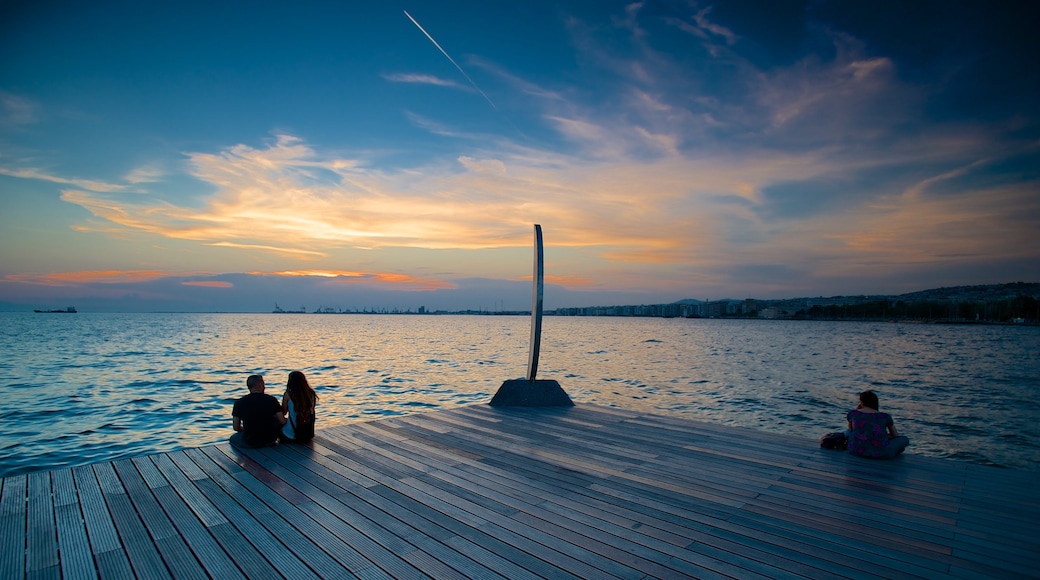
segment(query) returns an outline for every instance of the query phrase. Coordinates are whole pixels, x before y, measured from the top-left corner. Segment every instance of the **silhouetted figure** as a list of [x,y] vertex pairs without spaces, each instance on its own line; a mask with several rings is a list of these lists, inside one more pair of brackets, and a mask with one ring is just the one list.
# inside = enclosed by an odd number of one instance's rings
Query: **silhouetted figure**
[[870,390],[860,393],[858,406],[847,413],[848,427],[848,452],[861,457],[890,459],[902,453],[909,444],[909,439],[898,434],[891,416],[878,410],[879,402],[876,394]]
[[235,432],[229,439],[230,443],[236,447],[247,448],[265,447],[277,443],[281,425],[286,422],[281,406],[275,397],[265,394],[265,384],[262,375],[250,375],[247,380],[249,393],[235,402],[233,408],[233,428]]
[[281,440],[291,442],[306,442],[313,438],[316,415],[316,404],[318,397],[302,372],[297,370],[289,373],[285,394],[284,392],[281,405],[282,413],[287,419],[281,428]]

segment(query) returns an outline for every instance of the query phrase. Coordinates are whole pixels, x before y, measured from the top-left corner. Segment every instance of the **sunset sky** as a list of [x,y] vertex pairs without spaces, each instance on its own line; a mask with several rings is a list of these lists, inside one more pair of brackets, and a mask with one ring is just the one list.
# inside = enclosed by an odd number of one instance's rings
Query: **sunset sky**
[[894,294],[945,286],[1040,280],[1040,4],[1024,2],[750,2],[648,1],[496,2],[145,2],[5,2],[0,9],[0,310],[76,306],[82,311],[267,311],[273,308],[529,309],[533,224],[542,224],[546,248],[546,308],[730,298]]

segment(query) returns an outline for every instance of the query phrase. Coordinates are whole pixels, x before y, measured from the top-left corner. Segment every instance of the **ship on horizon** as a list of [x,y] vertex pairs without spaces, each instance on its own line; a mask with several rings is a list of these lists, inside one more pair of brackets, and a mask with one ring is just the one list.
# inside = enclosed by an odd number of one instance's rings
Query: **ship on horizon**
[[282,314],[306,314],[306,306],[301,306],[299,310],[287,310],[280,308],[276,302],[275,304],[275,308],[271,313]]
[[64,309],[48,309],[46,310],[42,309],[37,309],[33,312],[40,313],[77,313],[77,309],[73,306],[69,306]]

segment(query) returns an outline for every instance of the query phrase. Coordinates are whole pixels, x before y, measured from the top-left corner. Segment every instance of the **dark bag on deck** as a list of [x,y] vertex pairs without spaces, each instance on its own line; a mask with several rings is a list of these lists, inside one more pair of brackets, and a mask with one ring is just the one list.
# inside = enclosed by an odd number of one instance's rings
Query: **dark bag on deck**
[[820,447],[826,449],[834,449],[843,450],[847,449],[847,438],[844,432],[833,432],[824,435],[820,439]]

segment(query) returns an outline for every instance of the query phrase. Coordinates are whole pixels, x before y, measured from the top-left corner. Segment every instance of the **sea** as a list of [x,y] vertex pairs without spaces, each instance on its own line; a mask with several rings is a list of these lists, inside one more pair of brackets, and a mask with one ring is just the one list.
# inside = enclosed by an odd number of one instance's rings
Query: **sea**
[[[0,371],[5,405],[0,440],[0,477],[224,442],[230,436],[232,403],[246,393],[246,376],[264,374],[269,393],[280,398],[289,371],[302,370],[319,395],[318,428],[488,402],[504,380],[526,377],[531,322],[528,316],[456,315],[93,313],[64,314],[0,312]],[[893,415],[897,429],[912,440],[908,453],[1021,470],[1040,471],[1040,327],[858,322],[546,316],[543,320],[538,379],[556,379],[576,404],[596,404],[805,437],[811,447],[822,433],[844,429],[846,411],[855,406],[860,390],[878,392],[882,410]]]

